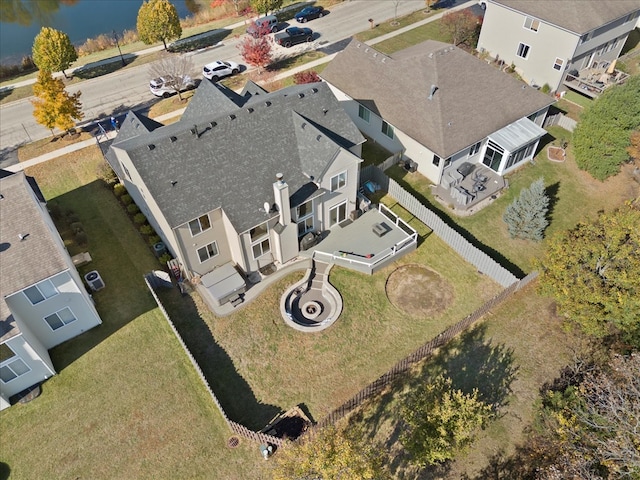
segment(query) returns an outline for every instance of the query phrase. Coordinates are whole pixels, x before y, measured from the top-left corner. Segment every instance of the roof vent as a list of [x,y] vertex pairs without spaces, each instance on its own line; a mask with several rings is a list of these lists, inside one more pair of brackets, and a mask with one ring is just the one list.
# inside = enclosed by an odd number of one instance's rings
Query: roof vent
[[177,137],[176,136],[172,136],[171,135],[170,140],[172,143],[176,141],[177,141]]
[[191,134],[198,136],[199,136],[199,134],[198,130],[197,125],[195,125],[190,129]]
[[304,93],[299,93],[298,96],[300,99],[303,98],[304,98]]
[[433,52],[430,52],[428,55],[429,58],[433,58]]
[[217,122],[213,121],[209,123],[209,126],[212,128],[216,126],[217,126]]
[[430,89],[430,93],[428,98],[430,101],[433,97],[433,96],[438,89],[438,87],[434,84],[432,84]]
[[326,115],[328,113],[328,109],[324,108],[322,110],[324,115]]
[[358,43],[356,47],[356,48],[360,48],[361,44],[362,43]]
[[378,52],[374,52],[373,57],[376,58],[378,54]]
[[522,85],[522,88],[523,90],[526,89],[526,85]]
[[307,125],[306,122],[304,122],[301,124],[301,128],[304,129],[306,126]]
[[381,62],[384,63],[385,63],[386,57],[382,57]]
[[148,147],[149,150],[153,150],[155,149],[155,145],[153,144],[149,144]]
[[366,48],[365,51],[365,53],[368,53],[369,49],[370,48]]
[[312,87],[312,93],[318,93],[318,89],[314,87],[313,89]]
[[269,101],[265,101],[265,105],[268,107],[272,105],[273,104]]
[[20,233],[19,235],[18,233],[18,236],[20,240],[21,241],[25,240],[29,235],[29,233],[24,234]]
[[174,187],[178,182],[174,180],[172,181],[171,182],[171,186]]
[[247,110],[250,114],[251,113],[255,110],[251,107],[248,107]]
[[234,120],[236,117],[236,115],[234,114],[229,114],[229,118],[230,120]]
[[316,140],[319,141],[322,139],[322,135],[317,135]]
[[451,121],[447,123],[447,126],[450,126],[448,127],[452,126],[452,122]]

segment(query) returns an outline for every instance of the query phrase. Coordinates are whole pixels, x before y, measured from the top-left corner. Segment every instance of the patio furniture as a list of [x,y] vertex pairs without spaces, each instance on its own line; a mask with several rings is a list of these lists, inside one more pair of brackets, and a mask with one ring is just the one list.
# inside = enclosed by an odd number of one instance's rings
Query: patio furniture
[[464,177],[461,173],[453,169],[449,169],[444,173],[441,183],[445,188],[449,188],[453,186],[459,185],[462,181]]
[[463,162],[457,169],[458,172],[465,177],[467,176],[474,170],[475,166],[474,164],[467,162]]
[[479,171],[476,171],[473,176],[474,183],[475,182],[479,182],[484,183],[488,181],[488,177],[484,175]]
[[469,204],[475,197],[475,195],[467,190],[463,187],[459,186],[452,187],[450,192],[453,199],[458,203],[465,205]]
[[377,223],[372,226],[372,230],[374,234],[375,234],[379,237],[381,237],[387,233],[391,229],[383,222],[379,223]]

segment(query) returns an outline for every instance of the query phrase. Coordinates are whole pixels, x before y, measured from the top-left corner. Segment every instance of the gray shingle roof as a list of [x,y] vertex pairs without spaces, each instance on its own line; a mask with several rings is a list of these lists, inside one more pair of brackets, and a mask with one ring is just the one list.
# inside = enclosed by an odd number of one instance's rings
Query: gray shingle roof
[[640,0],[514,0],[490,0],[492,2],[531,16],[581,35],[640,9]]
[[[12,327],[11,314],[3,298],[69,268],[61,248],[54,238],[57,232],[52,232],[43,218],[41,208],[46,208],[36,200],[23,172],[20,172],[0,179],[0,250],[0,289],[2,297],[0,301],[0,338],[10,333]],[[20,239],[19,235],[23,235],[24,239]]]
[[215,115],[224,115],[233,112],[246,100],[240,95],[218,83],[214,83],[206,79],[203,79],[194,94],[194,96],[180,119],[184,121]]
[[[323,78],[441,157],[446,158],[477,142],[493,132],[521,118],[529,115],[553,103],[552,98],[521,82],[454,46],[430,40],[388,56],[354,39],[343,51],[336,56],[322,72]],[[433,96],[429,99],[432,86],[438,87]]]
[[[244,98],[244,104],[231,111],[204,110],[199,107],[192,109],[204,115],[198,118],[192,116],[148,133],[121,142],[116,140],[112,146],[126,151],[172,227],[178,226],[218,207],[222,207],[237,231],[242,232],[264,221],[264,213],[259,211],[265,202],[273,203],[273,184],[276,173],[283,173],[293,198],[297,190],[309,183],[308,174],[318,178],[336,155],[340,148],[349,148],[364,141],[362,136],[325,83],[293,86],[276,92]],[[192,102],[208,100],[198,91]]]

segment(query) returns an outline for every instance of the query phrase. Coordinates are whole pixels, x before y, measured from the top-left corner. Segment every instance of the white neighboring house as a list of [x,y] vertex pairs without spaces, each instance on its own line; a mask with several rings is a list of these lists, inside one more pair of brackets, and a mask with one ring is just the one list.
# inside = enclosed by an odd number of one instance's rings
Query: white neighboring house
[[35,183],[22,172],[11,174],[0,170],[0,287],[1,291],[0,308],[0,410],[10,406],[14,396],[42,382],[56,373],[54,366],[48,353],[49,349],[100,324],[101,320],[67,251],[46,208],[45,202]]
[[478,51],[486,51],[494,58],[498,57],[508,65],[512,64],[525,81],[538,86],[549,85],[552,91],[562,90],[568,72],[579,73],[587,69],[602,69],[592,79],[594,85],[618,57],[631,31],[637,26],[640,19],[640,0],[487,0],[483,23],[477,47]]
[[360,130],[385,148],[417,164],[417,170],[434,183],[449,187],[452,173],[464,163],[481,163],[499,175],[506,174],[534,156],[540,138],[546,133],[542,127],[548,108],[555,100],[452,45],[430,40],[388,56],[354,39],[322,72],[322,76]]

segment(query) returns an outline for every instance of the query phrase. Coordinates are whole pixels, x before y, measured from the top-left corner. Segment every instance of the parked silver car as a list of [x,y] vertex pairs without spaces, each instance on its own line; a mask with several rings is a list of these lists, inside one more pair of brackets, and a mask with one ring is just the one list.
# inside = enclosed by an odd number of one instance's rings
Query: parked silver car
[[180,91],[191,90],[196,88],[196,83],[189,75],[180,76],[166,75],[154,79],[150,81],[150,92],[156,96],[166,98]]

